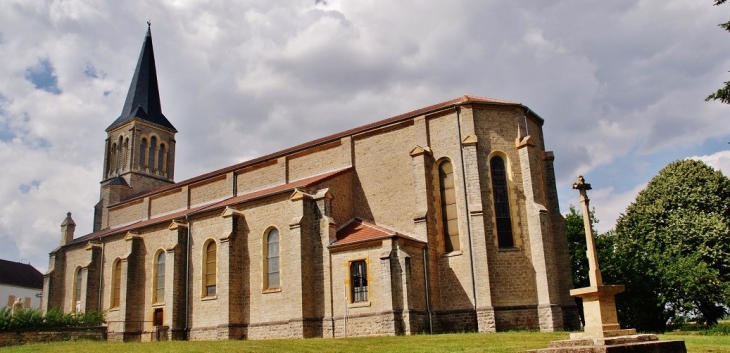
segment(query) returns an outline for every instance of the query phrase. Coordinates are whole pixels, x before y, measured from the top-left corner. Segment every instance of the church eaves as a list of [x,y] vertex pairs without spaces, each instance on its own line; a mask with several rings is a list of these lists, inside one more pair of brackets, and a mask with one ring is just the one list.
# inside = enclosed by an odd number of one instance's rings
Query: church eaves
[[121,115],[106,129],[108,131],[134,118],[138,118],[145,121],[170,129],[177,131],[174,127],[162,113],[161,108],[157,77],[150,29],[148,25],[148,28],[138,61],[130,86]]

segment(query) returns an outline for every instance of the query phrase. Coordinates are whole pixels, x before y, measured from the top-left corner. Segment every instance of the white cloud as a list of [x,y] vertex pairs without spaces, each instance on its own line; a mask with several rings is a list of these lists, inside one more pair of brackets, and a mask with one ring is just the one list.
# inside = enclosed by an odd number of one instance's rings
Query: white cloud
[[709,155],[697,156],[692,156],[687,159],[693,159],[702,161],[708,165],[720,171],[727,176],[730,177],[730,150],[724,150]]

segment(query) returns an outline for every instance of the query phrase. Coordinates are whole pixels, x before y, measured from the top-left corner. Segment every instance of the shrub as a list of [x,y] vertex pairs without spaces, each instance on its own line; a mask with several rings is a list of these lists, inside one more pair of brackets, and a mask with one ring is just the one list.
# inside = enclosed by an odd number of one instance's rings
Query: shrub
[[76,327],[88,327],[99,326],[105,322],[105,313],[102,311],[91,311],[84,313],[65,313],[59,308],[54,308],[49,310],[44,317],[40,309],[27,308],[19,311],[11,316],[11,310],[8,306],[0,309],[0,331],[5,331],[19,329],[53,328]]

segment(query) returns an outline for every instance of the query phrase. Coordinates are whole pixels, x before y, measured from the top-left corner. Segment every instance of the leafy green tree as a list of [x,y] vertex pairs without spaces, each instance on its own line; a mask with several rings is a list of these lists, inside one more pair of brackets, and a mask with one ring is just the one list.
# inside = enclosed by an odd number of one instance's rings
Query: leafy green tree
[[[719,100],[723,103],[730,104],[730,81],[725,81],[723,87],[719,88],[715,93],[713,93],[706,97],[705,101],[714,100]],[[717,25],[727,31],[730,31],[730,22],[727,22]],[[715,0],[714,5],[718,6],[726,2],[726,0]]]
[[[581,288],[590,286],[590,281],[588,273],[589,268],[587,254],[587,247],[583,215],[578,213],[573,205],[569,205],[569,213],[565,215],[573,284],[573,288]],[[613,256],[614,240],[615,238],[613,230],[603,234],[596,233],[595,224],[600,222],[595,216],[595,210],[590,211],[592,231],[596,235],[594,241],[598,255],[599,267],[605,272],[604,266],[610,265]],[[582,308],[582,300],[579,298],[575,298],[576,303],[580,309],[580,319],[585,324]]]
[[623,324],[645,331],[663,331],[667,320],[678,315],[693,316],[709,325],[716,324],[718,319],[725,315],[730,299],[730,179],[702,162],[693,160],[674,161],[659,172],[619,218],[616,226],[615,249],[608,274],[613,280],[626,285],[626,292],[617,296],[619,317]]
[[[590,285],[588,273],[588,261],[586,253],[587,249],[586,241],[585,228],[582,214],[577,212],[576,207],[570,204],[568,214],[565,215],[568,242],[572,273],[573,283],[574,288],[588,287]],[[594,225],[599,222],[595,217],[595,211],[590,211],[591,222],[593,229],[593,233],[597,234]]]

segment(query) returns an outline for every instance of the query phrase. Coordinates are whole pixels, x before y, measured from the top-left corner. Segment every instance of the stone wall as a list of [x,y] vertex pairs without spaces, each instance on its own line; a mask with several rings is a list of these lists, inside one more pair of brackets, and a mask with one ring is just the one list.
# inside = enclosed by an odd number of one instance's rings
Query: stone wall
[[42,343],[75,340],[84,340],[103,341],[107,339],[106,327],[95,327],[93,328],[66,328],[47,330],[27,329],[8,332],[0,332],[0,347],[25,344],[30,343]]

